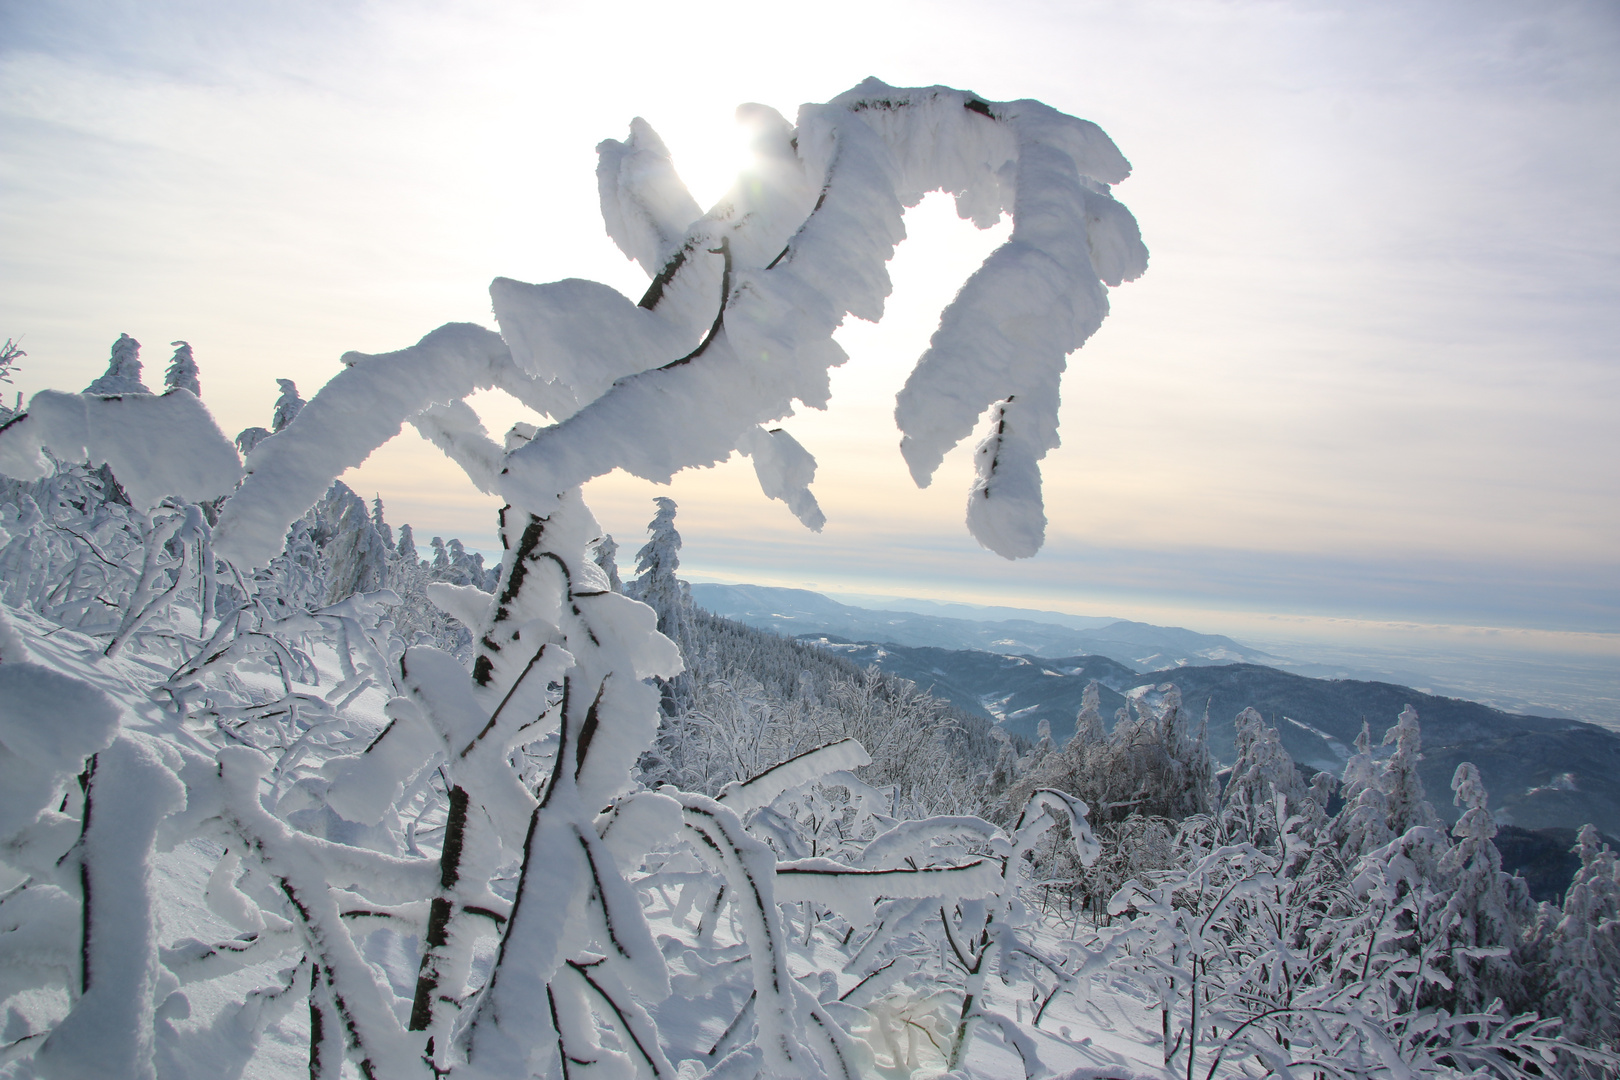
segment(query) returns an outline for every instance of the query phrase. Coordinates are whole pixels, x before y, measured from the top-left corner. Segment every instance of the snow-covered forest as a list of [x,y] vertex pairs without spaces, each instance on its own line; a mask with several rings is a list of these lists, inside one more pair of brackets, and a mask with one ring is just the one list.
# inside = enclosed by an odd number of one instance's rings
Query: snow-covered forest
[[[652,281],[639,301],[589,281],[491,284],[498,332],[450,323],[394,354],[356,354],[307,401],[284,379],[268,425],[226,437],[204,404],[206,368],[180,340],[154,394],[132,337],[116,341],[106,374],[79,393],[44,390],[0,417],[0,1077],[639,1077],[663,1080],[952,1076],[1001,1078],[1613,1076],[1620,1067],[1620,866],[1592,828],[1580,833],[1581,866],[1561,905],[1533,902],[1523,882],[1502,872],[1487,795],[1473,765],[1458,767],[1450,792],[1463,815],[1446,831],[1418,779],[1421,721],[1411,708],[1364,735],[1342,776],[1303,777],[1261,715],[1193,716],[1171,683],[1143,689],[1112,719],[1089,694],[1071,742],[1025,744],[893,677],[694,608],[680,579],[676,505],[660,499],[632,567],[585,506],[579,485],[616,467],[655,480],[744,453],[764,491],[817,530],[813,457],[779,424],[798,404],[828,408],[828,368],[846,359],[831,335],[847,315],[879,319],[905,207],[940,189],[980,228],[1011,214],[1012,235],[963,286],[898,401],[902,453],[920,484],[989,412],[967,497],[967,527],[993,553],[1026,558],[1043,542],[1040,461],[1056,445],[1059,376],[1108,311],[1107,293],[1147,268],[1135,221],[1111,193],[1130,167],[1101,129],[1038,104],[869,82],[790,121],[752,105],[757,171],[707,213],[694,203],[647,124],[599,146],[602,213],[610,236]],[[409,423],[502,502],[498,567],[453,540],[426,543],[335,479]],[[464,400],[476,389],[503,389],[535,414],[495,439]],[[1213,761],[1206,733],[1236,723],[1237,760]],[[0,374],[26,356],[7,343]]]

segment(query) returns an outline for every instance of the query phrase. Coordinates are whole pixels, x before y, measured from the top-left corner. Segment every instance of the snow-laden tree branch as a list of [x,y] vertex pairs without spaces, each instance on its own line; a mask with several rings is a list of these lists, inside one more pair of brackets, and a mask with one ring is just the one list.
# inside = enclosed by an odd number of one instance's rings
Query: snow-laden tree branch
[[[598,178],[609,234],[654,280],[638,303],[599,283],[573,279],[538,286],[498,278],[490,288],[501,337],[467,325],[447,325],[397,354],[344,356],[346,366],[286,428],[289,437],[266,439],[248,456],[248,478],[224,512],[215,546],[223,556],[261,564],[278,550],[282,532],[342,469],[358,463],[410,421],[508,501],[544,516],[564,492],[616,468],[659,482],[686,468],[713,465],[739,450],[753,456],[764,491],[816,529],[824,519],[808,489],[815,461],[786,431],[761,427],[793,414],[794,403],[827,408],[830,368],[848,359],[832,337],[846,316],[879,319],[891,286],[885,265],[904,236],[902,212],[932,190],[952,192],[963,215],[985,228],[1009,212],[1014,233],[965,284],[899,399],[902,449],[919,483],[928,484],[942,457],[994,405],[993,434],[982,450],[969,504],[968,525],[980,542],[1008,558],[1033,555],[1045,535],[1038,462],[1057,442],[1058,383],[1068,355],[1094,333],[1107,311],[1106,287],[1138,277],[1147,261],[1134,221],[1108,190],[1128,175],[1129,165],[1099,128],[1031,101],[993,103],[944,87],[901,90],[871,80],[824,105],[804,106],[795,126],[762,105],[742,110],[755,135],[756,163],[728,196],[706,214],[682,220],[695,208],[651,128],[637,120],[627,142],[604,141]],[[506,452],[495,477],[495,446],[453,403],[488,387],[501,387],[555,422]]]

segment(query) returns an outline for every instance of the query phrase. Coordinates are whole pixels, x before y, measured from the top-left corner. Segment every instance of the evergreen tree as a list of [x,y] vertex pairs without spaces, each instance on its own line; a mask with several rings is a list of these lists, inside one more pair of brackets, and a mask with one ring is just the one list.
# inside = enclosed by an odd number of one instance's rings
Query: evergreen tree
[[1620,1043],[1620,1002],[1616,996],[1620,983],[1620,864],[1607,844],[1602,844],[1597,831],[1590,823],[1581,828],[1575,850],[1582,862],[1566,894],[1561,917],[1553,932],[1548,958],[1551,987],[1546,1003],[1547,1010],[1564,1018],[1567,1037],[1591,1045]]
[[1421,759],[1421,735],[1417,711],[1408,704],[1398,718],[1396,724],[1387,731],[1383,741],[1384,745],[1395,744],[1396,751],[1385,764],[1381,785],[1387,804],[1386,823],[1391,834],[1397,837],[1416,826],[1439,828],[1441,823],[1433,808],[1426,800],[1424,788],[1418,772],[1418,764]]
[[121,334],[119,339],[113,345],[107,371],[88,386],[84,392],[90,394],[104,395],[149,394],[149,390],[141,381],[142,364],[139,358],[140,342],[126,334]]
[[689,602],[683,584],[676,575],[682,541],[675,527],[677,504],[666,496],[654,499],[657,509],[655,516],[647,527],[651,537],[637,553],[637,578],[625,592],[653,608],[658,615],[658,630],[682,647],[683,655],[690,655]]
[[18,368],[17,360],[27,355],[25,351],[20,348],[18,343],[9,338],[0,347],[0,382],[12,383],[11,372]]
[[590,550],[594,562],[602,569],[608,580],[611,590],[620,594],[625,591],[620,578],[616,561],[618,546],[610,534],[597,539]]
[[399,560],[406,561],[414,568],[420,561],[414,541],[413,527],[407,523],[400,527],[398,542],[395,551],[396,556]]
[[1036,768],[1057,749],[1051,733],[1050,722],[1043,717],[1038,723],[1037,734],[1037,742],[1021,765],[1021,772],[1028,772]]
[[1459,764],[1452,782],[1456,805],[1464,811],[1451,833],[1459,841],[1440,858],[1439,873],[1450,885],[1450,894],[1442,917],[1451,945],[1449,952],[1455,1001],[1459,1008],[1479,1009],[1495,998],[1504,998],[1516,1012],[1523,1004],[1524,976],[1511,954],[1519,935],[1519,917],[1528,903],[1528,893],[1516,898],[1511,893],[1524,890],[1523,882],[1502,872],[1500,853],[1492,841],[1498,830],[1486,806],[1486,792],[1476,767],[1470,761]]
[[1345,861],[1349,863],[1388,843],[1392,837],[1389,826],[1389,808],[1382,784],[1383,774],[1371,751],[1370,728],[1365,719],[1354,745],[1357,752],[1346,765],[1342,793],[1346,803],[1332,821],[1331,834]]
[[294,419],[306,403],[299,395],[294,381],[289,379],[276,379],[281,392],[274,406],[271,429],[271,433],[279,433]]
[[374,495],[371,516],[372,523],[387,548],[394,549],[395,541],[392,529],[386,521],[384,514],[384,507],[379,493]]
[[326,566],[324,604],[334,604],[356,593],[370,592],[384,587],[388,571],[387,548],[374,525],[363,500],[345,485],[336,482],[319,508],[323,531],[328,537],[323,555]]
[[1002,800],[1018,779],[1018,755],[1009,735],[1001,724],[997,723],[990,731],[997,748],[994,764],[986,781],[986,801],[993,803]]
[[166,389],[185,389],[200,398],[200,385],[198,369],[193,356],[192,348],[188,342],[181,340],[170,343],[176,348],[165,375],[164,385]]
[[1100,692],[1098,680],[1091,679],[1083,692],[1081,709],[1077,715],[1075,734],[1068,745],[1079,744],[1083,747],[1101,745],[1107,738],[1103,720],[1100,714]]
[[1283,745],[1276,729],[1266,723],[1260,713],[1251,707],[1244,710],[1236,719],[1236,759],[1223,793],[1224,804],[1230,809],[1241,806],[1254,807],[1270,804],[1276,794],[1284,794],[1292,807],[1303,796],[1304,786],[1292,759]]

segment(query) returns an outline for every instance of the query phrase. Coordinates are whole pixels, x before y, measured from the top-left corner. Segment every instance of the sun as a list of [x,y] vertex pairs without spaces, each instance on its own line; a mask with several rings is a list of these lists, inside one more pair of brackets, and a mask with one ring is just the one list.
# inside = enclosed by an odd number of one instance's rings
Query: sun
[[751,126],[723,113],[712,120],[694,116],[672,120],[665,125],[655,125],[670,151],[676,171],[700,207],[708,210],[729,192],[740,176],[754,165],[757,157],[751,145],[755,133]]

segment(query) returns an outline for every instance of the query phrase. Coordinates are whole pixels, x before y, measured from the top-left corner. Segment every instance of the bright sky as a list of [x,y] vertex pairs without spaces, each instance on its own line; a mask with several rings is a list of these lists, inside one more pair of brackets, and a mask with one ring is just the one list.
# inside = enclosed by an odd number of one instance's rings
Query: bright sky
[[[913,487],[898,454],[892,400],[955,288],[995,243],[932,199],[909,215],[887,319],[846,327],[831,409],[785,424],[821,461],[816,490],[831,523],[817,536],[760,494],[747,461],[678,477],[671,491],[619,476],[594,482],[587,494],[603,522],[633,553],[657,493],[679,500],[687,566],[694,576],[1114,614],[1245,636],[1285,622],[1302,634],[1409,624],[1502,629],[1549,647],[1620,656],[1620,10],[1596,3],[1106,3],[474,4],[128,2],[0,4],[0,337],[21,335],[28,354],[14,389],[81,388],[100,372],[120,331],[139,337],[154,386],[177,337],[194,344],[206,399],[227,432],[268,422],[278,376],[313,394],[347,350],[392,351],[448,320],[489,322],[488,280],[594,277],[638,296],[646,281],[606,240],[595,204],[594,145],[641,114],[664,136],[700,202],[721,194],[737,157],[731,110],[757,100],[789,114],[875,75],[895,85],[954,84],[996,100],[1030,96],[1103,125],[1136,167],[1116,193],[1136,214],[1153,257],[1144,279],[1113,291],[1113,313],[1064,378],[1063,448],[1045,462],[1049,542],[1040,557],[1014,564],[977,548],[962,526],[970,446],[961,447],[926,491]],[[492,548],[494,506],[412,433],[345,478],[365,495],[381,492],[393,521]],[[483,401],[493,429],[515,414]]]

